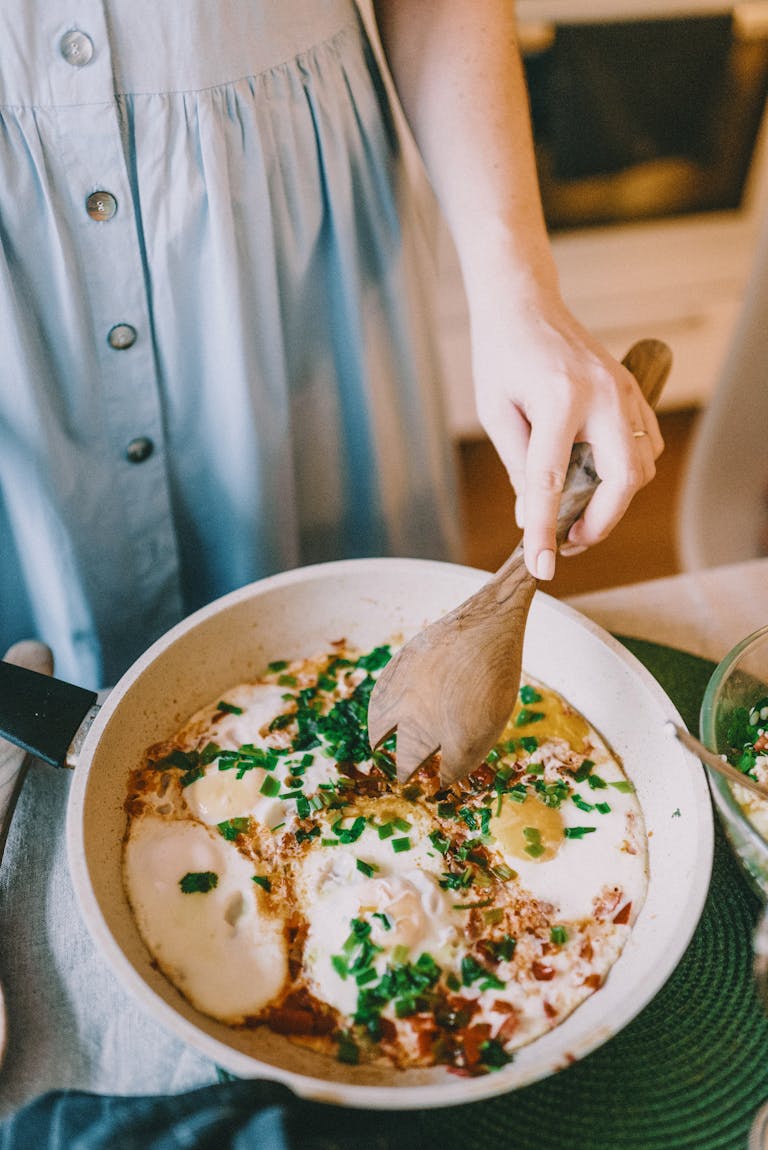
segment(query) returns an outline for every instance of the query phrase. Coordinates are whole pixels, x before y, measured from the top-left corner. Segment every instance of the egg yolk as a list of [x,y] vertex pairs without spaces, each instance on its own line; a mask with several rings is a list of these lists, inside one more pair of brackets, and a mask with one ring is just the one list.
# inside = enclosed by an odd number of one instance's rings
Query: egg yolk
[[509,855],[522,860],[545,862],[555,857],[564,841],[564,823],[559,810],[548,806],[533,795],[528,795],[523,802],[516,802],[505,795],[499,814],[491,818],[489,828],[505,855]]
[[[553,692],[537,685],[535,690],[542,697],[534,703],[524,704],[518,701],[509,723],[504,731],[502,739],[518,739],[525,736],[534,735],[540,743],[552,738],[564,739],[577,753],[584,753],[588,747],[589,727],[585,719],[578,712],[564,707],[561,699]],[[520,722],[520,717],[526,713],[532,716],[533,721]]]

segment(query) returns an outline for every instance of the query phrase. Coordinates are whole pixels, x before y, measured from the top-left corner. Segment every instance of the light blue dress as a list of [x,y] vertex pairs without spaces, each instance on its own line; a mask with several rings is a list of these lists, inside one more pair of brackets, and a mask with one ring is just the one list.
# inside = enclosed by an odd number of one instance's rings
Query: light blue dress
[[442,417],[437,365],[415,253],[412,212],[403,199],[402,158],[379,76],[352,0],[5,0],[0,17],[0,648],[23,636],[38,636],[53,646],[58,676],[94,686],[113,682],[148,644],[188,612],[237,586],[281,569],[344,556],[386,554],[455,557],[457,536],[451,455]]

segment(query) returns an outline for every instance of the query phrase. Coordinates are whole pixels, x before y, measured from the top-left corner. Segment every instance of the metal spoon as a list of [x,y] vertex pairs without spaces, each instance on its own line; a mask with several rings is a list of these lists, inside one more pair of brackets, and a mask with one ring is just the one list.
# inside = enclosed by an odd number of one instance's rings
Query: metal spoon
[[[24,750],[0,737],[0,865],[2,859],[12,817],[31,758]],[[14,644],[5,654],[4,661],[50,676],[53,670],[53,656],[48,647],[33,639]],[[0,983],[0,1066],[3,1060],[7,1044],[7,1016],[3,989]]]
[[744,787],[763,799],[768,800],[768,789],[759,783],[732,766],[724,759],[711,751],[702,743],[685,729],[669,719],[665,724],[665,729],[669,734],[674,736],[712,770],[720,774],[730,782]]

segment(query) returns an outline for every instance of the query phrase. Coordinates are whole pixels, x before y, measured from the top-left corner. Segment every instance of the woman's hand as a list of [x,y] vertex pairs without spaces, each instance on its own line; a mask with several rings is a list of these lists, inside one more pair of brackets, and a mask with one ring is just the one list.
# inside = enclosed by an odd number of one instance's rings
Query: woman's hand
[[573,442],[586,441],[591,445],[596,469],[602,481],[582,517],[572,527],[562,554],[573,554],[605,538],[621,518],[635,493],[655,476],[655,462],[664,446],[655,416],[631,374],[599,345],[565,307],[556,291],[536,292],[524,301],[498,283],[485,283],[481,303],[472,313],[473,360],[478,416],[507,470],[516,495],[516,519],[524,531],[525,562],[530,572],[541,579],[552,579],[555,567],[555,529],[559,502]]

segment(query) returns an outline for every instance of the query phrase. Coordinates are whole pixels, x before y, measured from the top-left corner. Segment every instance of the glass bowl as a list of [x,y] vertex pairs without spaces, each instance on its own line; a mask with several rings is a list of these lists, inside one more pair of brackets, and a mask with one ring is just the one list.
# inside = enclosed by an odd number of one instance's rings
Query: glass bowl
[[[768,694],[768,625],[738,643],[717,666],[707,685],[700,711],[700,735],[703,743],[713,752],[724,755],[731,761],[738,752],[738,732],[740,717]],[[751,819],[737,800],[727,779],[708,770],[713,798],[727,836],[742,864],[753,888],[763,900],[768,900],[768,801],[751,798]]]

